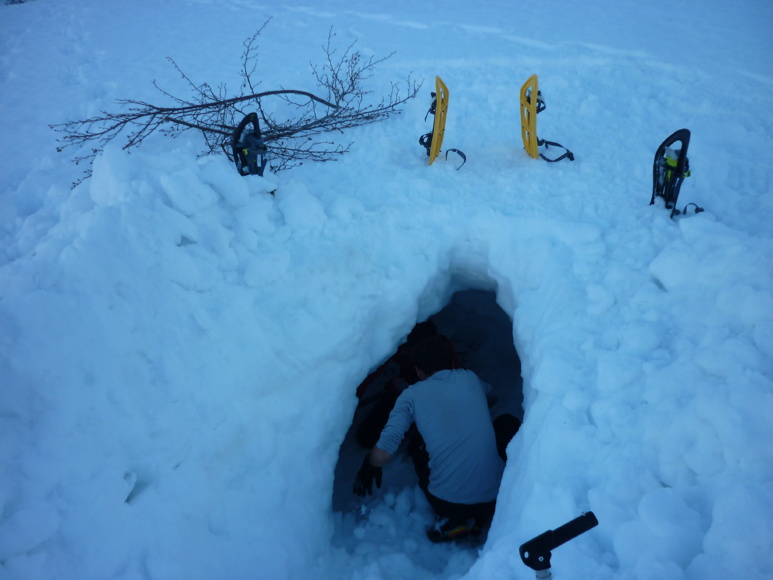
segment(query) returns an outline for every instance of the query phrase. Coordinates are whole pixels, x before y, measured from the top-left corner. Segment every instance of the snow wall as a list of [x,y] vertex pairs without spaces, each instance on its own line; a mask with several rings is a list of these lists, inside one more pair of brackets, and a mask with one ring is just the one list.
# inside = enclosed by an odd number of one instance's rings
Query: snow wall
[[[26,388],[24,411],[9,430],[10,442],[26,452],[17,456],[18,471],[7,493],[7,512],[17,514],[5,528],[8,541],[4,562],[11,571],[35,564],[33,548],[45,542],[39,569],[55,566],[85,577],[111,577],[123,569],[147,569],[155,576],[176,576],[196,568],[204,574],[242,577],[259,567],[271,578],[299,576],[328,551],[332,531],[331,494],[338,451],[355,409],[354,387],[395,348],[416,322],[441,309],[457,289],[476,288],[495,291],[499,305],[516,322],[515,345],[522,357],[527,424],[518,456],[506,473],[492,539],[514,545],[523,537],[508,518],[522,519],[525,510],[556,510],[555,522],[588,507],[587,490],[571,464],[544,465],[550,448],[570,432],[573,446],[593,445],[584,403],[589,385],[566,356],[584,336],[577,319],[577,300],[585,291],[569,274],[577,267],[572,254],[598,244],[598,231],[591,226],[568,230],[549,220],[507,217],[470,200],[415,201],[423,216],[419,224],[403,218],[399,207],[373,206],[345,195],[322,201],[293,181],[270,196],[273,183],[240,177],[221,159],[191,165],[186,154],[133,155],[134,162],[110,149],[96,163],[93,178],[75,190],[50,192],[61,216],[43,239],[37,239],[33,219],[27,222],[33,257],[11,263],[7,300],[17,314],[5,314],[13,346],[5,373]],[[467,229],[449,231],[445,224],[458,224],[460,212],[468,212]],[[541,468],[531,467],[528,449],[541,450]],[[565,393],[575,403],[555,409],[556,393]],[[29,252],[23,236],[16,251]]]
[[[6,330],[2,374],[19,389],[4,391],[5,471],[1,560],[10,577],[39,577],[124,578],[227,577],[303,578],[322,568],[334,579],[354,575],[348,554],[332,545],[335,524],[331,501],[339,450],[356,408],[355,387],[395,349],[414,324],[441,309],[458,289],[490,290],[513,323],[513,341],[522,361],[524,424],[512,446],[488,540],[468,577],[487,578],[509,569],[527,573],[516,551],[521,542],[591,509],[601,520],[597,530],[563,547],[553,569],[563,577],[612,578],[620,568],[638,575],[707,578],[756,562],[763,578],[769,534],[764,485],[771,459],[758,434],[768,433],[762,409],[769,405],[770,311],[768,244],[756,243],[708,215],[673,222],[643,196],[620,196],[612,218],[595,195],[594,179],[578,180],[573,168],[528,165],[520,182],[498,173],[481,186],[486,167],[459,173],[445,164],[428,171],[419,158],[401,174],[383,175],[369,187],[361,186],[368,152],[353,152],[349,160],[362,171],[301,168],[281,183],[239,177],[222,157],[194,161],[184,139],[176,151],[160,140],[156,152],[127,155],[110,147],[96,160],[93,178],[71,191],[66,185],[51,186],[30,214],[19,218],[17,235],[4,254],[2,321]],[[624,192],[628,172],[610,171]],[[329,185],[312,190],[316,175]]]
[[[556,223],[540,212],[509,215],[478,203],[476,195],[426,196],[409,201],[420,219],[408,220],[398,202],[308,192],[303,183],[290,181],[272,196],[273,182],[240,178],[222,159],[191,163],[185,153],[127,157],[110,150],[97,160],[93,179],[76,189],[50,192],[59,209],[43,238],[37,238],[33,219],[15,249],[26,257],[7,265],[4,319],[10,343],[4,374],[26,389],[4,436],[17,454],[8,459],[13,475],[5,487],[4,562],[7,570],[63,570],[62,577],[180,577],[198,570],[202,577],[300,578],[322,565],[344,578],[348,559],[330,546],[333,529],[331,499],[338,451],[354,414],[356,385],[393,351],[415,323],[440,310],[458,289],[476,288],[496,292],[497,302],[514,322],[513,340],[522,362],[525,419],[511,450],[489,539],[469,576],[484,578],[492,571],[522,568],[516,547],[526,539],[592,508],[602,522],[591,538],[563,547],[562,560],[585,577],[608,577],[617,566],[673,569],[701,565],[703,548],[722,552],[723,530],[755,518],[754,481],[745,487],[723,473],[756,468],[754,463],[726,464],[728,456],[749,454],[738,411],[728,413],[722,390],[692,389],[691,407],[672,395],[674,377],[699,386],[737,367],[734,357],[751,353],[732,337],[695,361],[684,356],[699,340],[702,327],[676,328],[675,309],[691,309],[687,295],[715,291],[704,281],[713,267],[698,260],[688,242],[615,260],[616,237],[638,236],[654,248],[653,233],[691,240],[713,229],[717,246],[733,243],[716,223],[695,219],[672,225],[657,212],[641,211],[639,230],[602,232],[594,225]],[[713,320],[738,314],[720,305]],[[684,427],[670,421],[678,410]]]
[[[187,151],[126,155],[110,149],[97,159],[92,179],[72,191],[65,187],[49,190],[45,208],[24,221],[18,240],[6,253],[2,319],[7,330],[2,374],[20,389],[5,392],[7,449],[1,560],[10,576],[106,578],[230,577],[301,578],[320,568],[341,579],[352,573],[350,556],[332,546],[334,519],[331,501],[339,450],[356,408],[355,388],[370,371],[389,356],[415,323],[440,310],[458,289],[490,290],[513,323],[513,341],[522,361],[524,425],[512,445],[489,538],[468,576],[482,579],[505,570],[525,571],[516,551],[521,542],[591,509],[602,522],[592,535],[565,546],[553,569],[576,577],[612,578],[616,569],[710,577],[709,566],[730,570],[747,561],[765,562],[760,538],[767,538],[759,485],[767,464],[754,435],[764,431],[753,408],[764,404],[761,354],[769,340],[756,317],[768,294],[753,291],[765,249],[744,245],[721,224],[701,217],[674,222],[646,204],[604,230],[583,220],[552,219],[545,206],[566,201],[526,190],[520,207],[480,203],[481,192],[447,166],[428,179],[417,176],[410,192],[387,180],[392,196],[342,183],[340,189],[309,191],[303,181],[288,180],[280,187],[262,178],[241,179],[223,158],[192,162]],[[560,168],[541,174],[548,193],[565,175]],[[748,340],[725,334],[724,328],[748,328]],[[736,280],[733,287],[716,286],[717,278]]]

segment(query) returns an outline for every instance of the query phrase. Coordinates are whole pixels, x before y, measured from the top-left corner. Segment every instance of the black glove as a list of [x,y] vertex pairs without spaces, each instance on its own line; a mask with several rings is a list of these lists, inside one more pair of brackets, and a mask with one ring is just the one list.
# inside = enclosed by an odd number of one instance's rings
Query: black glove
[[356,476],[353,488],[353,492],[360,497],[364,497],[373,493],[372,489],[374,480],[377,488],[381,488],[382,476],[382,468],[373,466],[369,463],[369,455],[366,456],[360,469]]

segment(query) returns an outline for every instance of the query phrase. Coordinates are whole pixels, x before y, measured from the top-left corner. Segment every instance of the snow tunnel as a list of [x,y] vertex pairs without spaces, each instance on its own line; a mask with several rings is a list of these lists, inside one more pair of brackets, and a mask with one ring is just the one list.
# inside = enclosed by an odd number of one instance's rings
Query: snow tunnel
[[[332,504],[336,526],[334,544],[366,558],[368,553],[381,557],[390,550],[415,559],[414,565],[426,570],[436,567],[438,573],[449,554],[439,555],[436,563],[426,562],[426,527],[434,521],[434,513],[417,485],[417,477],[411,461],[404,449],[406,441],[385,468],[382,487],[376,494],[362,499],[352,493],[353,480],[368,450],[362,443],[358,433],[390,381],[399,371],[396,364],[390,358],[377,368],[360,387],[359,402],[353,421],[341,446],[336,470]],[[446,305],[428,318],[438,333],[450,341],[458,357],[460,367],[470,369],[494,388],[495,402],[491,408],[492,420],[506,413],[523,420],[523,384],[520,359],[514,345],[512,320],[498,304],[495,292],[476,289],[463,289],[454,293]],[[469,565],[476,559],[471,552]],[[453,549],[447,545],[439,551]]]

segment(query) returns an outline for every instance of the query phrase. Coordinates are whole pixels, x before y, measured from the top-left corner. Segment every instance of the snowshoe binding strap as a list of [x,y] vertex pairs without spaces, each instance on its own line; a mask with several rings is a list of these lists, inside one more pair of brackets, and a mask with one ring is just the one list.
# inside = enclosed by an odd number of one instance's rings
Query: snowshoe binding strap
[[461,158],[462,159],[462,163],[455,169],[459,170],[466,162],[466,155],[460,150],[455,148],[451,148],[446,150],[446,155],[445,157],[447,161],[448,159],[448,154],[451,152],[457,153]]
[[424,118],[425,122],[430,114],[434,116],[436,112],[437,106],[437,93],[433,92],[431,93],[432,101],[432,102],[428,111],[425,115],[425,120]]
[[240,175],[244,176],[251,175],[263,175],[268,162],[267,148],[262,137],[257,113],[252,112],[246,115],[233,132],[230,144],[232,158]]
[[701,207],[696,204],[691,202],[687,204],[681,212],[678,210],[674,210],[676,215],[682,214],[683,215],[687,215],[689,206],[694,206],[693,215],[706,211]]
[[[541,90],[537,90],[537,98],[536,113],[538,114],[546,109],[546,104],[543,96]],[[531,95],[532,91],[530,86],[526,93],[526,100],[527,104],[531,104]]]
[[568,158],[571,162],[575,159],[573,153],[563,146],[555,142],[544,140],[538,140],[538,147],[544,146],[546,150],[551,146],[561,148],[566,152],[555,158],[551,158],[547,157],[544,153],[540,152],[539,157],[548,162],[555,162],[563,160],[564,158]]
[[428,157],[430,154],[432,144],[433,133],[431,132],[421,136],[419,139],[419,144],[425,147]]
[[[425,147],[427,152],[427,156],[430,156],[431,147],[432,145],[433,133],[429,133],[422,135],[419,139],[419,144]],[[459,170],[465,164],[467,159],[465,154],[460,150],[456,148],[448,148],[445,157],[447,161],[449,153],[453,152],[457,154],[462,158],[462,163],[455,169]]]
[[[419,139],[419,144],[425,147],[428,158],[431,154],[433,135],[433,131],[423,135]],[[434,116],[436,114],[437,104],[437,95],[435,92],[431,92],[432,102],[425,116],[425,122],[430,114]]]

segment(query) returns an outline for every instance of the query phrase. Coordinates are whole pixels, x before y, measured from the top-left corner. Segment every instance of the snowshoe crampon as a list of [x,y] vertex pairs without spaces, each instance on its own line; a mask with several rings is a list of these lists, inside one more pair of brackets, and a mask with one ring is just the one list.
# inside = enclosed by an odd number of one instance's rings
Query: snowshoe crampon
[[268,151],[261,134],[257,112],[246,114],[234,131],[229,144],[230,150],[223,145],[228,157],[235,163],[238,173],[243,176],[254,175],[262,176],[268,163]]
[[[682,213],[676,207],[680,189],[685,178],[690,176],[689,161],[687,154],[690,138],[690,131],[686,129],[681,129],[676,131],[661,143],[656,152],[653,167],[653,190],[650,205],[654,205],[656,197],[664,198],[665,207],[671,210],[670,218]],[[704,210],[693,203],[688,205],[695,205],[695,213],[699,213]]]

